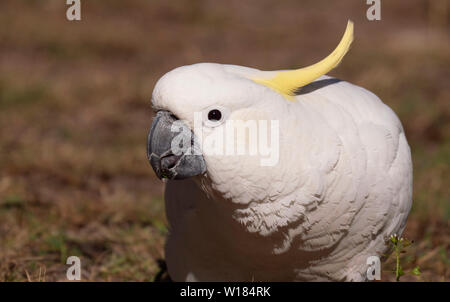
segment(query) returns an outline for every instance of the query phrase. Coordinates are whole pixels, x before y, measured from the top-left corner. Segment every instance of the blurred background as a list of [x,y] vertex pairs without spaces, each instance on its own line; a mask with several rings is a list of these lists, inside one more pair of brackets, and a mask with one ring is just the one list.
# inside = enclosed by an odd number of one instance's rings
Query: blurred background
[[[339,67],[330,74],[366,88],[375,93],[399,115],[411,147],[414,164],[414,202],[404,235],[415,242],[402,257],[405,271],[420,265],[421,277],[403,276],[402,281],[450,281],[450,75],[449,4],[447,0],[381,0],[381,21],[368,21],[366,17],[368,6],[365,0],[340,1],[296,0],[273,1],[265,0],[163,0],[103,1],[81,0],[81,21],[66,20],[67,5],[61,0],[0,0],[0,281],[66,281],[66,258],[73,254],[81,257],[83,281],[152,281],[159,271],[158,259],[164,259],[164,242],[167,231],[161,183],[155,176],[146,158],[146,139],[152,117],[150,102],[152,90],[158,78],[177,66],[202,62],[215,62],[248,66],[268,70],[301,67],[315,63],[330,53],[340,40],[348,19],[355,21],[355,39],[352,48]],[[394,280],[393,262],[391,258],[383,265],[382,280]]]

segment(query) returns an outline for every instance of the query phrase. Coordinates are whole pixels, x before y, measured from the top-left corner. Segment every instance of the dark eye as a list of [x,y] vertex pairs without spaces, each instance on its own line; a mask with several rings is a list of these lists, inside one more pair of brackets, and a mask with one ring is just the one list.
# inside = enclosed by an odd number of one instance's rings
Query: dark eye
[[220,121],[222,117],[222,113],[218,110],[216,109],[212,109],[214,110],[209,111],[208,116],[208,120],[213,121]]

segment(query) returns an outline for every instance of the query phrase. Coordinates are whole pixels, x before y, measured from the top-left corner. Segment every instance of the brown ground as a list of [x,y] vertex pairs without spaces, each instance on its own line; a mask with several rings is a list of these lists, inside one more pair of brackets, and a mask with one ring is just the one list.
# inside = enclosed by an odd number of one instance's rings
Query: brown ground
[[[267,0],[99,1],[82,0],[82,21],[70,22],[65,19],[65,1],[33,1],[1,0],[0,5],[0,281],[65,280],[65,259],[72,254],[82,258],[83,280],[121,280],[151,281],[159,270],[156,260],[164,257],[163,248],[166,226],[161,184],[154,175],[146,159],[146,136],[151,121],[150,98],[155,81],[166,72],[177,66],[205,61],[238,64],[270,70],[308,65],[327,55],[339,41],[348,18],[355,22],[356,36],[352,49],[334,75],[367,88],[382,98],[400,116],[413,151],[414,169],[414,206],[404,235],[416,242],[401,259],[407,270],[419,264],[422,277],[404,276],[401,280],[450,281],[450,204],[449,200],[450,128],[450,93],[449,89],[450,51],[448,20],[448,0],[424,0],[382,1],[382,21],[366,21],[366,1],[271,1]],[[384,265],[383,280],[393,280],[391,259]]]

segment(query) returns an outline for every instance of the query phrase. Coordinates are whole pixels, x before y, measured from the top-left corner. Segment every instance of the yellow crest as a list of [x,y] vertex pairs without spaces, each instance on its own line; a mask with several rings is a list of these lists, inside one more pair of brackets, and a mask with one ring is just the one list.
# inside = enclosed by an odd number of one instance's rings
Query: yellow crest
[[349,20],[344,34],[340,42],[334,51],[328,56],[316,64],[303,68],[295,70],[280,71],[268,79],[258,78],[251,78],[254,82],[262,84],[277,91],[292,101],[294,94],[297,89],[310,83],[321,76],[327,73],[338,65],[344,56],[348,51],[353,40],[353,22]]

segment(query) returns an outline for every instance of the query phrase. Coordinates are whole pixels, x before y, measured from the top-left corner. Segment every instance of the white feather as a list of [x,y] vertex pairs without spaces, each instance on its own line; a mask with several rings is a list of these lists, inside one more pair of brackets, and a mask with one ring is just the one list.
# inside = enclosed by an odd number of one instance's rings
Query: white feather
[[[289,101],[271,89],[247,80],[259,70],[236,66],[213,64],[198,64],[180,68],[168,73],[158,82],[153,95],[153,105],[157,108],[170,110],[192,126],[192,114],[214,104],[229,107],[232,119],[257,117],[280,120],[280,163],[274,167],[261,167],[256,158],[237,156],[205,156],[207,175],[181,181],[168,181],[165,192],[166,208],[170,229],[166,250],[166,258],[170,275],[174,280],[227,281],[351,280],[360,281],[366,278],[366,261],[369,256],[381,255],[388,250],[384,240],[393,233],[402,234],[412,202],[412,167],[409,147],[399,119],[377,96],[362,88],[342,81],[296,96],[296,102]],[[323,75],[315,83],[332,78]]]

